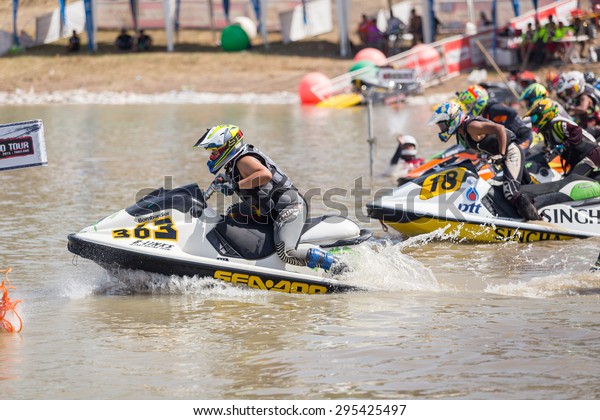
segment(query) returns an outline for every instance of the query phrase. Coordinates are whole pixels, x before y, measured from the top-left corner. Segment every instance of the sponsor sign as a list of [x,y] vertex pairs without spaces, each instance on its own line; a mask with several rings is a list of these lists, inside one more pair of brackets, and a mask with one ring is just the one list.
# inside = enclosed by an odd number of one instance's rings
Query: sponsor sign
[[24,168],[35,166],[44,166],[48,164],[45,146],[45,141],[43,128],[43,124],[41,120],[27,121],[0,125],[0,171]]

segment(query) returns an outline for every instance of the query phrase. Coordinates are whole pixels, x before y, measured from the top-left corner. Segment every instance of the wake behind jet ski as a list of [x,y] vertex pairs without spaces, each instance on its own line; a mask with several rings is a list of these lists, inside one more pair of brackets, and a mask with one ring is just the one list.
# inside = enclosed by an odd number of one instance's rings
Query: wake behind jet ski
[[503,195],[501,181],[486,182],[477,175],[478,170],[469,159],[455,160],[431,169],[420,177],[395,189],[392,194],[381,197],[366,205],[370,217],[381,221],[407,236],[429,233],[442,229],[458,240],[481,242],[498,242],[510,240],[529,242],[545,240],[559,240],[600,236],[600,182],[577,175],[570,175],[561,180],[542,184],[523,185],[520,191],[531,199],[542,217],[542,221],[525,221]]
[[[68,236],[68,248],[72,253],[93,261],[108,270],[123,268],[167,275],[209,277],[228,283],[264,290],[292,293],[317,294],[363,290],[359,287],[345,284],[334,279],[331,274],[322,270],[285,264],[277,255],[273,238],[273,225],[262,220],[240,214],[234,211],[222,216],[209,206],[204,193],[195,183],[171,190],[157,189],[134,204]],[[371,231],[360,229],[354,222],[339,216],[323,216],[307,219],[300,242],[333,253],[363,242],[371,236]],[[208,197],[214,189],[212,185],[207,190]]]
[[[447,148],[441,152],[433,156],[423,164],[411,170],[401,177],[397,178],[397,186],[400,186],[407,182],[415,180],[434,167],[450,160],[463,159],[468,159],[472,160],[474,165],[478,167],[478,176],[484,180],[488,180],[494,177],[496,174],[495,170],[488,164],[481,161],[482,157],[481,153],[465,148],[458,143]],[[559,156],[553,156],[548,163],[547,158],[548,154],[544,151],[542,147],[534,146],[530,150],[527,156],[525,165],[534,182],[540,183],[558,180],[564,172]]]

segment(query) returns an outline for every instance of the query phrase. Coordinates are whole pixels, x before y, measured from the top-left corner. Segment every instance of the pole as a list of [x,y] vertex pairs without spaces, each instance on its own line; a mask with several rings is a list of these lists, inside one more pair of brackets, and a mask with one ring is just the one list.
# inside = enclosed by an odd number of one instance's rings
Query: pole
[[373,177],[374,155],[374,145],[376,140],[374,136],[373,129],[373,101],[371,95],[368,95],[367,98],[368,122],[368,137],[367,142],[369,145],[369,158],[370,174],[371,180]]
[[493,67],[498,74],[502,81],[503,81],[517,100],[520,96],[508,81],[502,71],[498,66],[494,60],[478,39],[474,41],[478,47]]

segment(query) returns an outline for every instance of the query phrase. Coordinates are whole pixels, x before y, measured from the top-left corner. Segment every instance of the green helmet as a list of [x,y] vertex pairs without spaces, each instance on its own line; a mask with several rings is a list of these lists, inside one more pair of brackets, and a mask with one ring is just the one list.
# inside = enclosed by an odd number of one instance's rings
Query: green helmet
[[525,115],[530,117],[532,126],[541,130],[552,120],[557,117],[558,113],[557,105],[553,103],[550,98],[545,98],[536,102]]
[[533,83],[526,87],[520,96],[519,101],[525,102],[525,107],[528,109],[532,107],[534,103],[539,100],[544,99],[548,97],[548,92],[546,88],[542,84],[538,83]]

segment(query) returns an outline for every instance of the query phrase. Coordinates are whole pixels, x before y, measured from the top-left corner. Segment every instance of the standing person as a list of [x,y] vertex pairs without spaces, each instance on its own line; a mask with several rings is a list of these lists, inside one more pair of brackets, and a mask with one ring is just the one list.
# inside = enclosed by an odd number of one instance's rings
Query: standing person
[[525,161],[523,150],[517,146],[515,134],[501,125],[477,116],[465,114],[459,104],[452,102],[448,102],[437,108],[428,123],[430,125],[437,124],[440,130],[439,137],[445,143],[456,133],[458,143],[467,149],[483,152],[491,156],[492,162],[502,165],[503,175],[503,195],[517,210],[521,216],[527,220],[541,220],[537,210],[526,195],[519,192],[523,179],[530,179],[524,165]]
[[362,19],[360,23],[359,24],[357,31],[358,34],[362,44],[365,45],[367,44],[368,33],[370,24],[370,20],[368,16],[366,14],[362,14]]
[[299,241],[307,216],[308,210],[306,202],[287,175],[266,155],[252,145],[244,143],[243,134],[239,127],[232,125],[218,125],[207,130],[194,146],[203,148],[211,152],[207,165],[209,170],[213,175],[223,169],[224,173],[217,176],[218,186],[222,194],[230,196],[235,192],[247,206],[254,209],[274,223],[274,238],[278,256],[285,263],[295,265],[306,265],[311,268],[319,267],[338,272],[346,266],[337,262],[333,255],[316,248],[300,247]]
[[476,117],[481,116],[486,119],[504,126],[516,135],[516,142],[523,150],[527,150],[531,144],[533,139],[533,134],[531,129],[519,118],[516,110],[510,107],[489,100],[489,95],[486,89],[479,85],[472,85],[465,90],[457,93],[458,100],[465,108],[469,114]]
[[478,28],[481,29],[492,25],[493,23],[487,16],[485,12],[481,10],[480,15],[480,19],[478,23]]
[[422,20],[421,16],[416,13],[416,9],[412,8],[410,12],[409,27],[408,32],[413,35],[412,46],[414,46],[419,43],[423,43],[423,31]]
[[522,64],[522,69],[526,68],[530,55],[533,50],[534,46],[534,32],[532,23],[531,22],[527,24],[527,29],[522,33],[521,38],[520,53],[520,57]]
[[550,98],[538,100],[525,115],[530,117],[532,125],[543,135],[546,146],[551,150],[559,154],[563,163],[563,170],[568,165],[570,170],[564,174],[574,173],[579,175],[588,176],[591,172],[600,168],[600,147],[592,136],[572,121],[568,119],[558,116],[558,108]]

